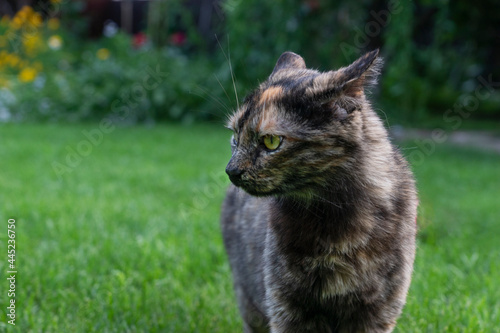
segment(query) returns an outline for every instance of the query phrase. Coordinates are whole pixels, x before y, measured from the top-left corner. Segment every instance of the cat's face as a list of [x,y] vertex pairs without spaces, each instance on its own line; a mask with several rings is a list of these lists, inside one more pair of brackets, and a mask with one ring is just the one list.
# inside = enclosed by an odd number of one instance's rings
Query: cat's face
[[252,195],[306,195],[318,187],[324,186],[325,174],[334,172],[348,166],[356,147],[356,141],[362,128],[360,113],[364,102],[363,85],[371,72],[367,73],[378,53],[374,51],[359,59],[349,67],[333,72],[321,73],[317,71],[306,69],[303,59],[298,55],[288,52],[282,55],[269,79],[246,98],[244,103],[230,118],[227,126],[234,132],[231,140],[232,156],[226,170],[232,182]]

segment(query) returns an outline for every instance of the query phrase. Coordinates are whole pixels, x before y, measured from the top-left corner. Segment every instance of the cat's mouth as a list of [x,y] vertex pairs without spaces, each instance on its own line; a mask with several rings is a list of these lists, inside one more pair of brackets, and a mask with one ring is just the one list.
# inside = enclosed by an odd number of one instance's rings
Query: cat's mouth
[[265,185],[250,179],[248,179],[248,175],[242,174],[240,175],[229,175],[230,181],[236,186],[240,188],[249,194],[255,196],[268,196],[272,195],[279,194],[278,190]]
[[235,163],[231,160],[226,167],[226,172],[230,180],[235,186],[240,188],[249,194],[255,196],[267,196],[281,194],[283,190],[282,186],[283,182],[280,178],[276,178],[276,175],[271,173],[263,172],[241,167],[240,163]]

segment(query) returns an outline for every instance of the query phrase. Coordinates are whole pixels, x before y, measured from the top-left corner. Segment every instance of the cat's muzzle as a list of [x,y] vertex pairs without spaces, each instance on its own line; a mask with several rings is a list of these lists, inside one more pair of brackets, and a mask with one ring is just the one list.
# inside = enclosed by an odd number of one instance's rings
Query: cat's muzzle
[[244,170],[237,167],[229,163],[225,170],[229,177],[229,178],[234,185],[239,186],[241,185],[242,177]]

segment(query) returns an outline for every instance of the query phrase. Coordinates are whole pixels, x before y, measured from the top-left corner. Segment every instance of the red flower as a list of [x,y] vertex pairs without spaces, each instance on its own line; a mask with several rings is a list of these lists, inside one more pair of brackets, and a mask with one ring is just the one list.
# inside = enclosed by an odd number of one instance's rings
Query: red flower
[[186,34],[183,32],[175,32],[170,36],[170,40],[171,44],[178,46],[182,46],[186,41]]
[[137,33],[133,36],[133,38],[132,43],[133,47],[137,49],[145,45],[147,41],[147,36],[145,33],[141,32]]

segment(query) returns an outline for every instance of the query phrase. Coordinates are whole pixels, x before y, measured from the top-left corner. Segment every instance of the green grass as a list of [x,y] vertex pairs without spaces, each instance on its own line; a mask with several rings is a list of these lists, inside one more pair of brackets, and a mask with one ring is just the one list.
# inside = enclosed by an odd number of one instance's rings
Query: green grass
[[415,170],[420,193],[419,224],[419,243],[414,276],[407,303],[398,332],[500,332],[500,249],[499,245],[500,223],[500,156],[467,149],[440,148]]
[[[171,126],[118,128],[105,136],[78,165],[60,177],[53,171],[52,162],[65,163],[68,146],[74,149],[85,139],[81,131],[96,127],[91,125],[1,125],[0,130],[0,249],[4,249],[0,262],[0,279],[3,285],[0,289],[0,331],[25,332],[241,332],[241,324],[234,297],[229,267],[223,249],[219,226],[220,205],[228,182],[223,171],[229,156],[229,133],[219,126],[201,125],[190,127]],[[421,195],[419,245],[413,282],[406,307],[398,325],[397,332],[492,332],[500,327],[500,248],[497,243],[500,232],[499,209],[500,155],[441,147],[415,169]],[[6,278],[7,264],[7,218],[16,218],[17,271],[16,299],[17,319],[15,328],[6,324],[7,290]]]

